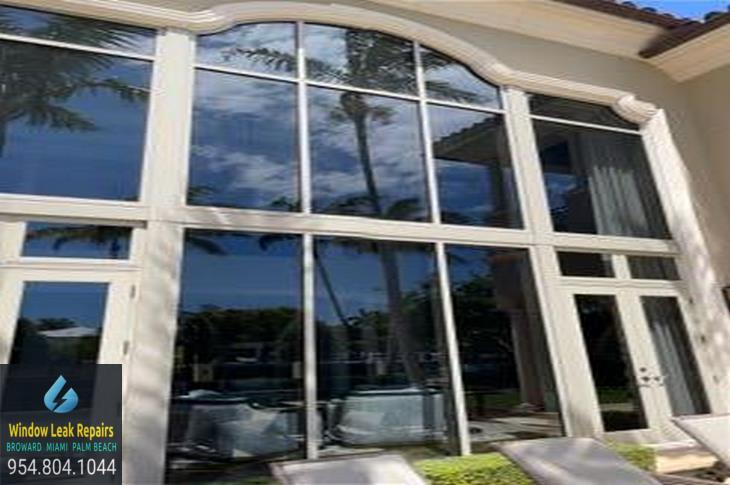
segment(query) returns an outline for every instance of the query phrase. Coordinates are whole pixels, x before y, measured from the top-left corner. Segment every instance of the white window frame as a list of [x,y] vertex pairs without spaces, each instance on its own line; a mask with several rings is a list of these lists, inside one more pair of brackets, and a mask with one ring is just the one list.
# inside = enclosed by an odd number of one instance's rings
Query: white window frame
[[[304,235],[303,248],[311,247],[313,235],[337,235],[435,243],[446,321],[447,338],[455,390],[461,390],[456,337],[452,315],[444,244],[525,248],[529,250],[567,433],[576,435],[582,431],[570,419],[574,393],[566,383],[563,369],[570,365],[570,344],[558,337],[562,311],[560,300],[561,277],[555,254],[556,249],[670,256],[679,257],[681,272],[693,303],[698,333],[705,343],[698,360],[704,376],[709,376],[716,391],[728,383],[728,357],[722,353],[720,342],[727,336],[730,320],[719,290],[721,286],[694,208],[684,163],[673,141],[665,113],[651,104],[636,100],[633,93],[524,72],[509,68],[483,50],[445,32],[399,17],[355,7],[276,1],[229,4],[196,13],[113,0],[54,0],[14,0],[13,4],[160,28],[154,57],[0,34],[0,38],[25,42],[155,61],[139,202],[130,202],[0,194],[0,235],[9,234],[12,238],[0,241],[0,265],[30,263],[13,259],[19,224],[27,220],[70,220],[81,223],[134,224],[136,241],[131,260],[121,264],[139,276],[138,302],[126,375],[124,467],[126,483],[160,483],[164,472],[167,422],[184,229],[196,227],[250,231],[290,232]],[[313,213],[306,204],[302,213],[274,213],[266,211],[184,206],[193,96],[195,35],[223,30],[236,24],[266,21],[315,22],[378,30],[435,48],[471,67],[478,75],[502,87],[503,111],[505,117],[524,229],[504,229],[440,224],[433,157],[426,142],[427,183],[434,223],[387,221]],[[674,240],[659,240],[553,232],[526,93],[534,92],[608,105],[624,118],[637,123]],[[306,129],[300,131],[301,190],[307,198],[310,175]],[[305,355],[308,409],[311,418],[316,395],[313,351]],[[463,395],[456,393],[460,452],[469,453]],[[304,251],[304,295],[311,299],[313,284],[311,251]],[[312,309],[305,306],[304,340],[311,350],[315,340]],[[730,398],[708,389],[713,411],[730,411]],[[88,268],[88,261],[44,262],[51,269]],[[306,119],[305,83],[299,82],[299,115]],[[429,131],[424,98],[415,98],[419,103],[424,134]],[[316,457],[316,442],[308,440],[307,456]],[[312,419],[308,420],[308,435],[313,437],[316,431]]]

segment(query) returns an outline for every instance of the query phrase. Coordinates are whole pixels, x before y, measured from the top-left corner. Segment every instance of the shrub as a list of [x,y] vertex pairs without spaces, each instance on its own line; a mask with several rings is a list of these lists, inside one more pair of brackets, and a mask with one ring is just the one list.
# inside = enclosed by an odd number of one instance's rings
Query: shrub
[[[535,483],[521,471],[518,466],[505,457],[498,453],[486,453],[468,456],[421,460],[415,463],[415,467],[434,485],[531,485]],[[649,471],[654,470],[655,464],[655,455],[653,450],[647,447],[639,445],[612,443],[610,447],[634,465]]]

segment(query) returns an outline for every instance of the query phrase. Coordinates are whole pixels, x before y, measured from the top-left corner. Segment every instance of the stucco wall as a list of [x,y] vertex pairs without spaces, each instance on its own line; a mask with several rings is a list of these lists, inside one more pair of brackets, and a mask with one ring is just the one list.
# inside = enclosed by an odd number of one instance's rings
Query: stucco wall
[[[707,154],[705,164],[719,194],[726,204],[724,213],[719,215],[719,225],[727,228],[730,224],[730,70],[730,66],[726,66],[689,81],[684,86],[690,102],[693,115]],[[730,272],[724,272],[725,280],[730,285]],[[725,235],[725,240],[730,241],[730,236]],[[724,247],[727,250],[728,241]]]

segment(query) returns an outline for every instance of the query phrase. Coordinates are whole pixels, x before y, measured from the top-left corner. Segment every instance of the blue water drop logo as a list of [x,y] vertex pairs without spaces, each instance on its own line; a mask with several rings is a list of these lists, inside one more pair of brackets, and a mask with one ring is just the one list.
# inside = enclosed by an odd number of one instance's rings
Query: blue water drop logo
[[78,403],[78,396],[73,388],[69,388],[61,399],[57,399],[67,381],[61,374],[59,376],[52,386],[49,388],[44,397],[44,404],[49,410],[55,413],[66,413],[75,409]]

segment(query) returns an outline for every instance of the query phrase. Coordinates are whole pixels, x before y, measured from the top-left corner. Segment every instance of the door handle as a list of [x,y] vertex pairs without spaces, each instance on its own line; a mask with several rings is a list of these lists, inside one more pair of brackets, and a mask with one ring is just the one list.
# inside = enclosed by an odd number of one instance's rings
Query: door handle
[[651,383],[652,377],[647,375],[645,375],[640,377],[638,384],[639,387],[651,387]]
[[664,386],[665,383],[668,377],[669,376],[665,374],[661,374],[653,377],[654,381],[660,386]]

